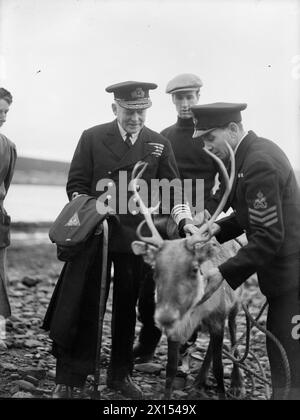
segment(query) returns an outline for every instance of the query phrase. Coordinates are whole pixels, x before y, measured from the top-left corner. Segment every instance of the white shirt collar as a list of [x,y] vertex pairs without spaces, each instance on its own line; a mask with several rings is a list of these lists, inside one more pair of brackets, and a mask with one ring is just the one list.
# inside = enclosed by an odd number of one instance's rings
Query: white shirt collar
[[245,133],[239,141],[235,150],[234,149],[234,154],[238,153],[237,152],[237,150],[243,140],[248,134],[248,132],[245,132]]
[[[119,121],[117,121],[120,133],[124,141],[126,140],[126,135],[127,133],[120,124]],[[138,131],[137,133],[131,134],[131,139],[130,139],[133,145],[135,143],[138,137],[139,133]]]

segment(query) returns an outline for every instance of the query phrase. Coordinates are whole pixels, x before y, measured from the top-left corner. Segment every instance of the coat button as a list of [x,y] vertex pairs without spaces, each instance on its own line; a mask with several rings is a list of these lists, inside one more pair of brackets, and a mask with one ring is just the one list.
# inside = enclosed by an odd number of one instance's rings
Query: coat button
[[108,184],[108,187],[112,187],[113,186],[113,182],[108,182],[107,186]]
[[112,196],[111,195],[107,195],[106,199],[109,200],[111,200]]
[[108,174],[111,175],[112,173],[112,171],[108,171]]

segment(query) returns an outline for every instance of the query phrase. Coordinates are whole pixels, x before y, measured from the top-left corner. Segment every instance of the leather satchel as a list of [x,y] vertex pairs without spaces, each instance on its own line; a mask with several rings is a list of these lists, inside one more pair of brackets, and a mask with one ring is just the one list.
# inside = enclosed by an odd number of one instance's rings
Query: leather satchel
[[52,242],[56,244],[57,248],[57,256],[59,260],[68,262],[74,260],[79,253],[83,251],[87,240],[90,236],[96,232],[97,227],[99,227],[102,221],[107,217],[107,213],[100,214],[97,210],[96,206],[97,198],[82,194],[77,196],[64,207],[54,222],[49,231],[49,237]]

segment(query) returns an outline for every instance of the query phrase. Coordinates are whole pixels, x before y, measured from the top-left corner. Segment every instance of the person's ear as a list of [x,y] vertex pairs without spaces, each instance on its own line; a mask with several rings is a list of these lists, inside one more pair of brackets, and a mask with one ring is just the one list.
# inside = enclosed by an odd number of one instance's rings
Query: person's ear
[[112,110],[115,116],[117,116],[117,107],[115,103],[112,103]]
[[229,123],[228,127],[231,132],[235,135],[237,135],[238,131],[239,131],[239,127],[238,126],[235,122],[230,122],[232,123]]

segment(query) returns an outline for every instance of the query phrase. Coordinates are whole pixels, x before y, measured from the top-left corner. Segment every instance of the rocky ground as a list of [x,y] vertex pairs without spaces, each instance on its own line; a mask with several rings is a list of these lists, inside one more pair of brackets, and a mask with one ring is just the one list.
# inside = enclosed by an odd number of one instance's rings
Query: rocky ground
[[[0,345],[0,398],[51,398],[51,391],[54,385],[55,369],[55,360],[50,353],[51,343],[47,335],[40,327],[62,265],[56,258],[56,248],[48,242],[45,234],[13,235],[12,244],[8,251],[8,272],[10,283],[10,297],[12,308],[12,317],[6,322],[6,333],[4,338],[3,324],[0,332],[4,339]],[[214,379],[210,375],[210,383],[205,393],[195,393],[192,386],[193,381],[205,354],[208,342],[208,336],[200,335],[191,351],[189,372],[177,376],[173,398],[179,400],[217,398],[214,388]],[[164,337],[157,349],[153,363],[137,365],[134,374],[134,380],[142,387],[146,400],[161,399],[164,387],[167,345]],[[110,300],[105,318],[101,362],[101,398],[109,400],[123,399],[120,395],[108,389],[105,384],[105,371],[108,361],[110,345],[110,328],[111,300]],[[255,356],[259,359],[263,371],[269,379],[269,368],[265,348],[265,335],[257,330],[253,330],[251,343],[252,354],[247,362],[250,370],[261,375]],[[251,380],[251,376],[245,373],[246,393],[245,399],[266,399],[266,391],[264,386],[259,380],[255,380],[254,389]],[[247,287],[246,296],[252,299],[251,310],[256,316],[264,300],[254,282]],[[224,357],[226,387],[229,391],[232,363]],[[245,332],[245,321],[243,313],[238,316],[238,336]],[[88,381],[87,394],[92,382],[92,376]],[[244,344],[239,347],[242,353]],[[78,393],[77,398],[83,398]],[[229,345],[227,337],[225,343]],[[262,321],[266,320],[264,314]],[[138,323],[137,334],[140,327]]]

